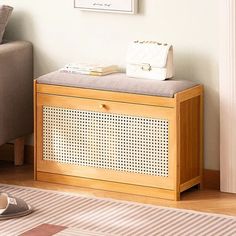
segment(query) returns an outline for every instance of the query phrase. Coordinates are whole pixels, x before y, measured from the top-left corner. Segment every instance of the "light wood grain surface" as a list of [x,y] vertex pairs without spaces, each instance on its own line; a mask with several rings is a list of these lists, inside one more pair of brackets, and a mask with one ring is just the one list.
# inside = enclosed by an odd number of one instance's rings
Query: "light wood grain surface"
[[81,194],[85,196],[93,196],[109,198],[138,202],[163,206],[181,208],[200,211],[215,213],[232,215],[236,216],[236,194],[230,194],[222,193],[216,190],[203,190],[199,191],[195,189],[192,189],[183,193],[182,196],[182,201],[177,202],[163,199],[140,196],[131,194],[127,194],[115,192],[107,191],[85,188],[69,186],[58,184],[49,183],[36,181],[33,180],[33,166],[26,165],[19,167],[14,167],[13,163],[0,162],[0,183],[10,184],[47,189],[77,193]]
[[[140,191],[144,195],[156,197],[160,192],[160,197],[176,200],[180,200],[180,193],[188,188],[202,183],[202,147],[201,143],[202,127],[201,121],[202,117],[202,103],[203,87],[199,85],[176,94],[174,98],[166,98],[154,96],[148,96],[133,94],[125,94],[118,92],[101,91],[40,84],[35,84],[35,129],[36,133],[35,138],[36,147],[35,172],[35,180],[48,181],[78,186],[81,182],[85,183],[81,187],[90,187],[92,182],[97,180],[96,187],[105,190],[112,190],[130,193]],[[142,175],[135,173],[120,173],[110,170],[64,164],[45,160],[43,157],[43,106],[61,107],[59,108],[84,110],[115,114],[121,114],[153,118],[167,119],[169,123],[168,140],[169,145],[168,150],[168,177]],[[149,191],[152,187],[156,187],[155,191]],[[127,184],[122,189],[118,184],[122,185]],[[83,182],[82,177],[86,179]],[[143,188],[141,191],[140,186]]]

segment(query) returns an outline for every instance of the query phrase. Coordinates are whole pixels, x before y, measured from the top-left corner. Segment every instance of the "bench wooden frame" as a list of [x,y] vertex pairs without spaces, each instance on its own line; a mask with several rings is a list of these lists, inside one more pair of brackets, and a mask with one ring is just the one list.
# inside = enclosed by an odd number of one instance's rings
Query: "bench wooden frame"
[[[35,140],[35,180],[44,181],[114,191],[176,200],[180,200],[180,193],[196,185],[202,186],[203,154],[203,87],[200,85],[176,94],[173,98],[159,97],[116,92],[51,85],[39,84],[35,81],[34,86]],[[151,117],[165,118],[169,120],[170,127],[169,142],[169,177],[164,179],[160,177],[129,173],[121,173],[117,174],[117,171],[98,169],[57,163],[43,160],[42,155],[42,109],[44,105],[75,109],[78,108],[88,110],[108,112],[118,113],[133,115],[141,115],[148,111]]]

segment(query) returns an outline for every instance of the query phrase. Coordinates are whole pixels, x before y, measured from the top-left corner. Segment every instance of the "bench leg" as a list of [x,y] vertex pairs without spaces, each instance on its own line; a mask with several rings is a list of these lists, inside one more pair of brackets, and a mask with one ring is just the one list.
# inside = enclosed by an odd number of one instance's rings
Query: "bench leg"
[[24,137],[21,137],[17,139],[14,142],[14,162],[15,166],[19,166],[23,165],[24,161]]

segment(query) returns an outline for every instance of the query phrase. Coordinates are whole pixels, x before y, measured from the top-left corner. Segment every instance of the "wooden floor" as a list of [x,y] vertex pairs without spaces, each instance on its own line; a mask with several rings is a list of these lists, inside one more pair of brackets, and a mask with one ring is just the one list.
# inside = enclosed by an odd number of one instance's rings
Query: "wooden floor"
[[138,202],[163,206],[181,208],[215,213],[219,213],[231,215],[236,215],[236,195],[223,193],[215,190],[201,190],[193,189],[182,194],[182,200],[178,202],[166,200],[151,198],[144,197],[135,195],[131,195],[114,192],[103,191],[92,189],[81,188],[69,186],[39,182],[33,180],[33,166],[27,165],[20,167],[14,167],[12,163],[0,162],[0,183],[17,185],[47,189],[70,192],[78,193],[87,196],[93,196],[118,199],[130,201],[134,201]]

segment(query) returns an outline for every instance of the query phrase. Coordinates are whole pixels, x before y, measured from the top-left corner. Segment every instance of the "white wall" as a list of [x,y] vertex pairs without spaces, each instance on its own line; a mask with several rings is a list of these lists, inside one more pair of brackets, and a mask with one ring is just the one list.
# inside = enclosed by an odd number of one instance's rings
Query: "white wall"
[[126,49],[128,42],[135,39],[156,40],[163,42],[168,42],[174,44],[175,54],[176,78],[181,79],[193,80],[204,84],[206,93],[205,98],[205,167],[211,169],[219,169],[219,124],[218,71],[218,0],[140,0],[140,15],[131,15],[85,12],[73,8],[73,0],[42,0],[38,1],[26,0],[2,0],[1,3],[11,5],[15,7],[15,9],[7,31],[7,37],[11,39],[25,39],[33,42],[35,50],[35,77],[54,70],[69,62],[77,61],[94,62],[102,61],[110,63],[114,63],[124,66]]

